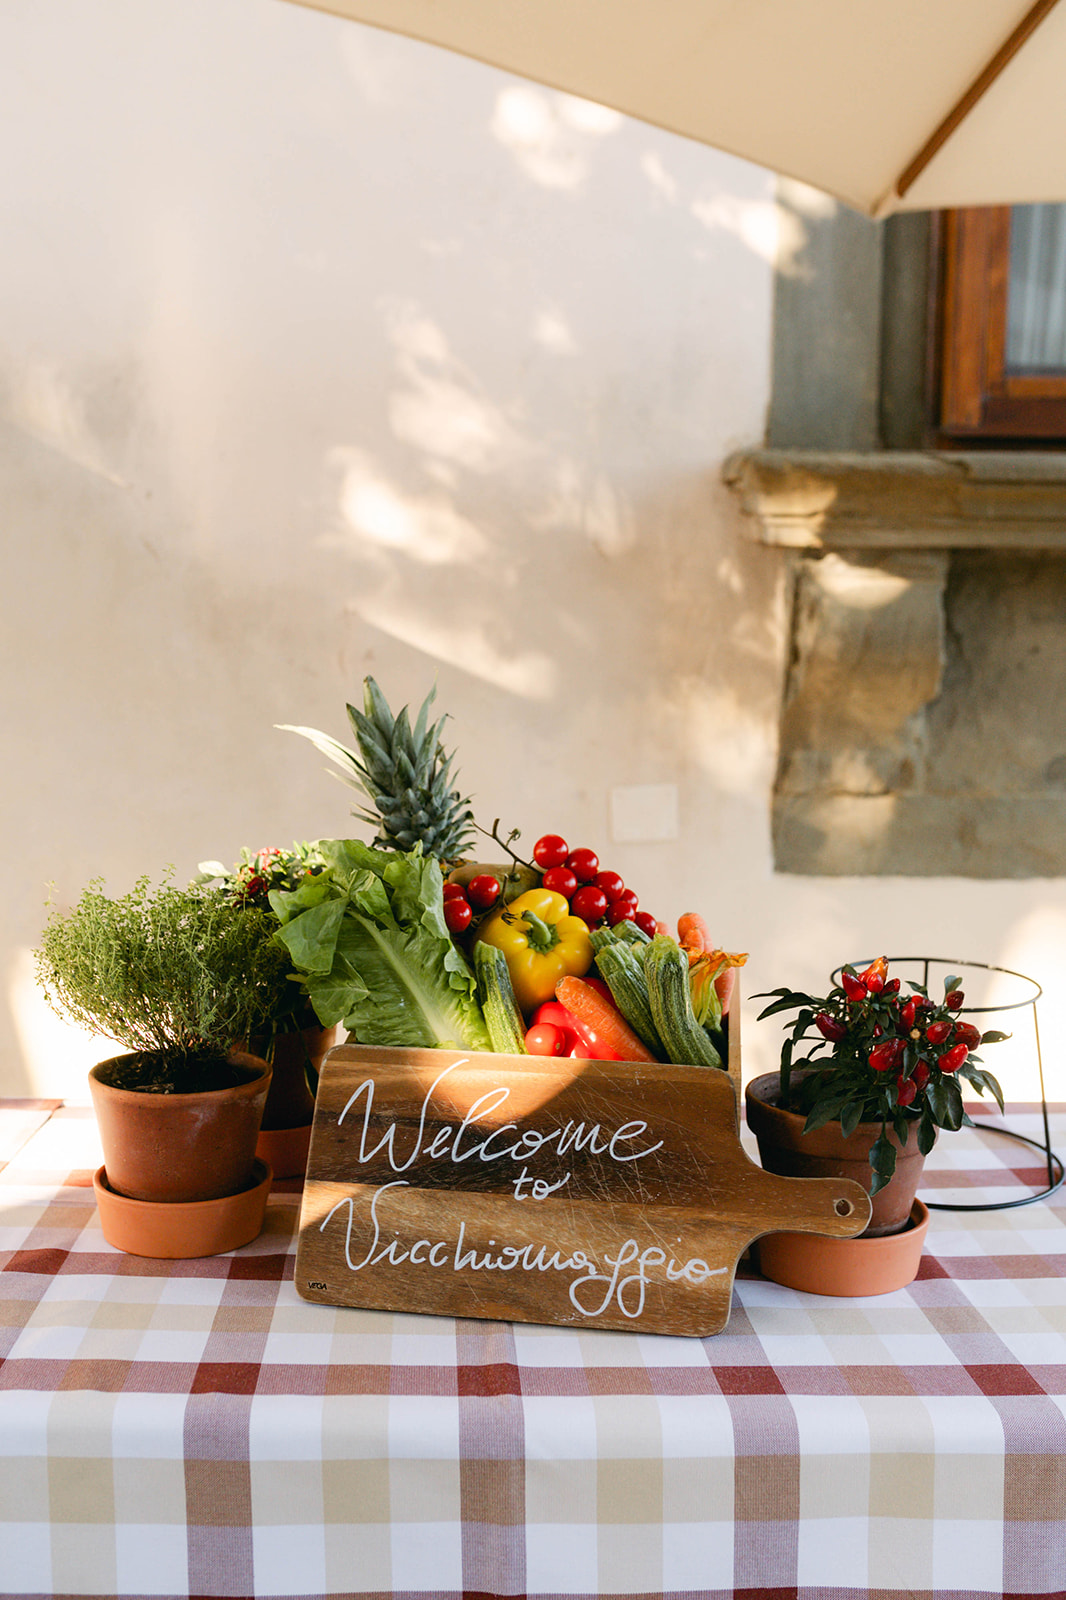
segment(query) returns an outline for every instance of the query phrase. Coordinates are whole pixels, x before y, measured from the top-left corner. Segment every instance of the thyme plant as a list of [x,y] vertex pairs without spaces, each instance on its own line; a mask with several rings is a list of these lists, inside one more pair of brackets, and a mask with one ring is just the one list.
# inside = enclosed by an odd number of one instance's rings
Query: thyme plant
[[227,897],[205,888],[151,887],[148,878],[140,878],[130,892],[116,899],[104,895],[99,879],[89,885],[70,912],[52,911],[36,954],[37,978],[55,1012],[116,1041],[128,1050],[163,1060],[176,1080],[200,1070],[206,1059],[219,1059],[263,1029],[286,1002],[291,987],[289,955],[276,939],[277,920],[258,907],[235,907]]

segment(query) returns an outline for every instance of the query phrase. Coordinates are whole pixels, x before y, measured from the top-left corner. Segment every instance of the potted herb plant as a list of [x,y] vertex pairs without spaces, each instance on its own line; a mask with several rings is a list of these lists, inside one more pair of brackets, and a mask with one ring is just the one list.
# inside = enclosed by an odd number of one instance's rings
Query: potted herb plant
[[273,1015],[288,984],[289,961],[276,940],[276,921],[255,907],[239,908],[204,888],[151,887],[144,877],[125,896],[110,898],[93,882],[70,912],[54,911],[47,921],[37,955],[37,975],[51,1005],[60,1014],[125,1046],[127,1052],[97,1064],[88,1075],[105,1158],[95,1184],[105,1236],[114,1244],[141,1254],[172,1256],[210,1254],[249,1241],[261,1226],[270,1174],[255,1158],[255,1145],[270,1080],[270,1065],[241,1049]]
[[[315,1091],[322,1060],[337,1038],[338,1028],[321,1026],[291,964],[292,981],[279,987],[275,1009],[250,1042],[250,1049],[271,1063],[272,1075],[256,1151],[279,1178],[301,1176],[305,1171],[315,1104]],[[211,886],[238,909],[256,908],[272,919],[276,931],[280,926],[272,897],[280,893],[290,894],[325,871],[327,866],[316,844],[299,841],[286,851],[274,846],[254,851],[243,849],[240,861],[230,870],[218,861],[201,862],[196,884]]]
[[[899,978],[890,978],[887,958],[879,957],[861,972],[849,964],[840,969],[840,982],[821,998],[784,988],[776,989],[760,1018],[795,1012],[782,1048],[780,1070],[754,1079],[746,1088],[747,1118],[765,1169],[784,1176],[847,1176],[861,1183],[872,1196],[872,1221],[858,1240],[834,1241],[781,1234],[759,1242],[760,1265],[765,1274],[798,1287],[818,1287],[839,1264],[866,1261],[877,1275],[891,1261],[884,1287],[898,1287],[915,1273],[929,1213],[915,1197],[924,1161],[941,1130],[956,1130],[968,1124],[959,1081],[964,1080],[981,1095],[990,1091],[1002,1110],[1002,1089],[975,1051],[1007,1037],[996,1030],[983,1033],[961,1015],[965,998],[956,975],[945,978],[943,998],[934,1000],[922,984],[910,983],[905,994]],[[838,1293],[882,1292],[878,1288],[854,1288],[850,1276]],[[794,1265],[799,1254],[807,1266]]]

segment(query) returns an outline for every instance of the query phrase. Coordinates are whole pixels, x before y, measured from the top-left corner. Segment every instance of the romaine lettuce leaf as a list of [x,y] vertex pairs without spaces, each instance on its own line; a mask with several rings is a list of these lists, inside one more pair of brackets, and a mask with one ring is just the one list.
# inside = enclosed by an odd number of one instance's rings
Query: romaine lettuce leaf
[[270,896],[281,925],[278,936],[285,944],[321,1024],[329,1027],[341,1021],[363,1044],[489,1050],[491,1046],[478,1000],[473,970],[451,938],[444,920],[441,870],[437,861],[417,848],[409,853],[378,850],[354,840],[319,841],[317,846],[328,867],[314,882],[328,885],[328,897],[299,901],[301,890]]

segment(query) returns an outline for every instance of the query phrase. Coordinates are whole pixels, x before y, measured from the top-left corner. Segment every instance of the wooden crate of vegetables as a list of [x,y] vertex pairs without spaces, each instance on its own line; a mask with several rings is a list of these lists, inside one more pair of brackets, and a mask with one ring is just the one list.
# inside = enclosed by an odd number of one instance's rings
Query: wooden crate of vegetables
[[523,860],[495,823],[490,835],[510,859],[497,867],[470,860],[474,822],[468,804],[451,786],[451,766],[425,702],[412,726],[406,709],[394,718],[376,685],[368,679],[364,711],[348,708],[359,751],[302,728],[374,805],[359,814],[379,829],[373,842],[319,841],[316,868],[294,889],[270,895],[292,963],[323,1026],[343,1023],[352,1041],[328,1056],[320,1084],[303,1204],[295,1280],[301,1295],[329,1303],[684,1333],[711,1333],[725,1323],[736,1260],[753,1237],[791,1223],[847,1236],[863,1227],[865,1198],[855,1184],[774,1179],[749,1162],[738,1141],[739,1033],[729,1006],[740,956],[716,947],[697,913],[681,917],[675,938],[590,851],[546,833]]

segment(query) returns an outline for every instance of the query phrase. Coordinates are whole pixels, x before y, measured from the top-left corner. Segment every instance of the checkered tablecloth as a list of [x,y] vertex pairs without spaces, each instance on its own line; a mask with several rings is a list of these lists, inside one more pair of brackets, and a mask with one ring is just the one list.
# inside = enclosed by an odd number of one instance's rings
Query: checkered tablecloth
[[[280,1185],[259,1240],[231,1256],[174,1264],[124,1256],[104,1244],[93,1204],[90,1173],[100,1158],[90,1111],[39,1103],[0,1113],[0,1450],[0,1590],[4,1595],[473,1597],[626,1595],[794,1600],[1066,1594],[1066,1191],[1023,1210],[934,1214],[919,1280],[887,1297],[844,1301],[794,1293],[740,1267],[728,1329],[705,1341],[323,1308],[302,1302],[291,1285],[298,1184]],[[1024,1146],[982,1131],[943,1138],[926,1167],[925,1199],[998,1202],[1044,1184],[1039,1158]],[[1010,1108],[1007,1125],[1040,1136],[1032,1108]],[[1066,1144],[1066,1107],[1053,1118],[1056,1147]]]

